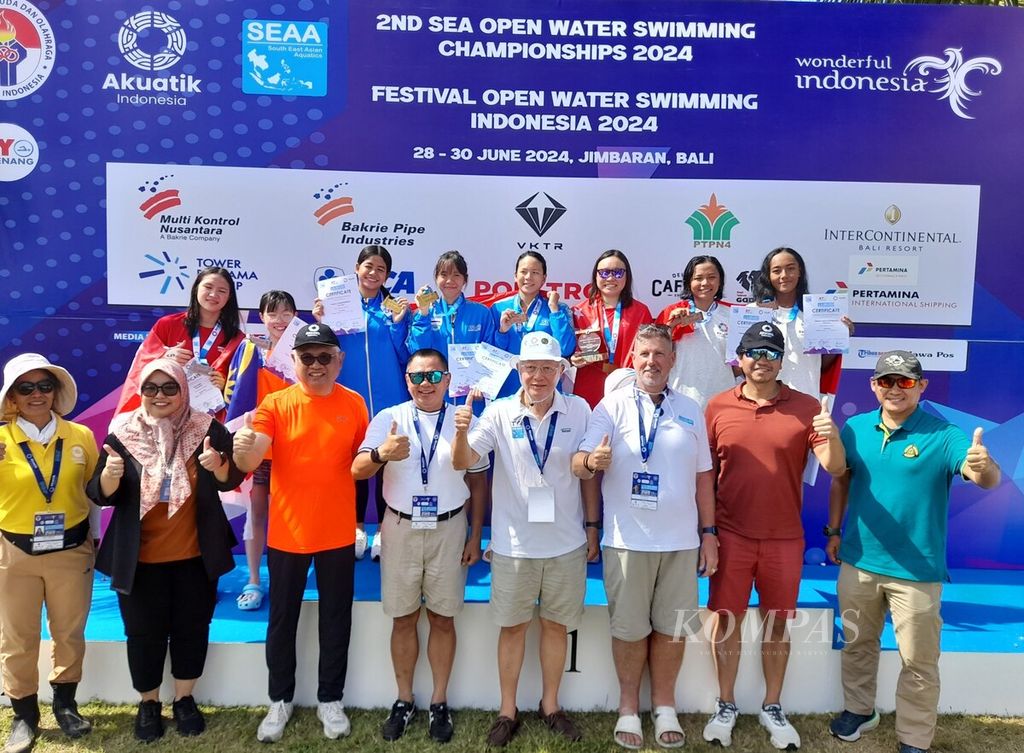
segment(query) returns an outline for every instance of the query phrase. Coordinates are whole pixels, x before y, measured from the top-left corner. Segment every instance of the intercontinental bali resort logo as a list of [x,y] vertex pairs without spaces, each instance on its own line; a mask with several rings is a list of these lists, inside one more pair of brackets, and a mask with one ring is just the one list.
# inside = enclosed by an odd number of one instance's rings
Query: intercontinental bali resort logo
[[965,119],[975,119],[966,109],[973,99],[981,96],[980,75],[998,76],[1003,70],[999,60],[986,56],[964,58],[962,47],[947,47],[941,56],[926,55],[915,57],[906,64],[901,73],[895,68],[891,55],[878,56],[870,55],[852,56],[844,54],[834,57],[796,57],[795,61],[798,71],[795,76],[796,88],[835,91],[865,91],[895,93],[935,93],[940,101],[946,101],[956,116]]

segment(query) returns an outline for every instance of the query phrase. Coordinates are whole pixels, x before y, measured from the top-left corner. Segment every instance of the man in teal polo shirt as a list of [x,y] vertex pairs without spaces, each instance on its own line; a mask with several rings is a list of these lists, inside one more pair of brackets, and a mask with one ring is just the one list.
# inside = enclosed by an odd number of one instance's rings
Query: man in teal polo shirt
[[[903,666],[896,690],[896,729],[900,753],[923,753],[930,747],[935,731],[939,693],[938,657],[941,620],[939,613],[942,582],[948,578],[945,562],[949,490],[956,475],[987,490],[999,484],[1002,473],[982,443],[982,428],[976,429],[972,440],[958,428],[918,408],[928,382],[915,355],[899,350],[881,354],[870,382],[881,409],[850,417],[841,433],[848,463],[847,475],[833,479],[830,502],[827,551],[833,562],[841,563],[837,592],[847,641],[842,656],[844,711],[830,722],[830,732],[838,738],[852,742],[879,723],[874,707],[881,634],[887,607],[891,613]],[[845,512],[846,526],[840,529]]]

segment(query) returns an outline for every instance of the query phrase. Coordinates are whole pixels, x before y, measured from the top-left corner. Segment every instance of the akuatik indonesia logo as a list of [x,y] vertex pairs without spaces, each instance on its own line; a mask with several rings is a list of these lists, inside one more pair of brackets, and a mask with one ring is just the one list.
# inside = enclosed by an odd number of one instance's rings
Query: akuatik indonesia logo
[[[127,18],[118,29],[116,37],[117,48],[124,60],[136,69],[147,74],[154,74],[171,69],[178,64],[186,53],[188,39],[184,28],[174,16],[156,11],[142,11]],[[202,79],[187,73],[169,73],[164,75],[141,75],[123,71],[119,73],[107,72],[102,85],[102,89],[117,91],[117,104],[180,106],[188,104],[189,96],[202,93]]]

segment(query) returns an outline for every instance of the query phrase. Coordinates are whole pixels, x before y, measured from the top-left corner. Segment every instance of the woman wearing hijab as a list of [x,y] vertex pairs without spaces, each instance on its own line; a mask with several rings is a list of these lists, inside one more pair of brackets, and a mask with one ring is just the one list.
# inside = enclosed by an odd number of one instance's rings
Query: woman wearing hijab
[[52,645],[53,669],[49,677],[53,693],[53,713],[60,728],[71,739],[90,733],[91,723],[79,715],[74,695],[81,677],[85,648],[84,630],[92,596],[94,551],[89,517],[92,508],[84,488],[97,462],[96,440],[89,428],[63,419],[77,403],[77,388],[70,374],[38,354],[28,353],[13,357],[4,367],[0,401],[4,424],[0,425],[0,654],[3,658],[3,688],[15,714],[4,752],[21,753],[32,748],[41,717],[37,700],[41,610],[45,604]]
[[97,557],[97,570],[110,576],[112,589],[116,591],[127,638],[128,664],[134,688],[142,695],[135,723],[135,736],[146,743],[164,735],[159,692],[168,645],[175,686],[173,713],[179,734],[188,736],[202,734],[206,724],[191,694],[204,668],[219,576],[235,567],[230,549],[237,543],[217,494],[236,487],[244,477],[231,460],[231,434],[216,420],[189,407],[188,383],[183,368],[171,359],[158,359],[145,366],[140,375],[140,408],[115,417],[87,493],[98,504],[115,508]]

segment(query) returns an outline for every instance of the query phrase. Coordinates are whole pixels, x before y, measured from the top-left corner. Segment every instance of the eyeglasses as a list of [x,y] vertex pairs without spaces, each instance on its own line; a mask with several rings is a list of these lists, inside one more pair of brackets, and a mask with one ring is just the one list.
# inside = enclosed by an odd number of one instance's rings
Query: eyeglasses
[[551,366],[525,365],[520,367],[523,373],[529,376],[541,375],[547,377],[551,376],[558,372],[559,368],[558,366]]
[[626,271],[624,268],[609,268],[607,269],[598,269],[597,274],[602,280],[615,279],[623,279],[625,275]]
[[316,355],[308,353],[303,353],[299,355],[299,359],[303,365],[310,366],[316,363],[326,366],[333,360],[335,354],[323,352]]
[[432,384],[437,384],[450,372],[438,370],[430,370],[432,371],[412,372],[407,372],[406,375],[413,385],[420,385],[425,380]]
[[32,394],[37,390],[43,394],[49,394],[55,389],[56,383],[50,379],[44,379],[37,382],[33,382],[25,381],[17,383],[14,388],[17,393],[22,396],[28,396]]
[[782,359],[782,354],[773,350],[761,348],[745,350],[745,355],[755,361],[764,360],[774,362]]
[[884,389],[889,389],[895,386],[905,390],[914,388],[917,384],[918,380],[910,377],[902,376],[881,376],[874,379],[875,383],[880,387]]
[[146,382],[141,386],[140,391],[143,396],[150,397],[154,397],[161,393],[165,396],[170,397],[177,395],[180,391],[180,385],[172,380],[161,384]]

